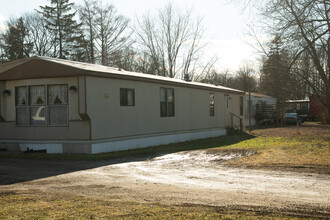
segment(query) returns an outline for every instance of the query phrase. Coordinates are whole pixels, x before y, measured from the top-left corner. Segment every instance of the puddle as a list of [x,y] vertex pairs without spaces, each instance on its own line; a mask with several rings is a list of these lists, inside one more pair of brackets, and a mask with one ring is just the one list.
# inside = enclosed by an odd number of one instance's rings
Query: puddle
[[146,161],[134,162],[112,165],[127,173],[131,178],[158,184],[173,185],[182,187],[206,189],[237,190],[241,191],[270,192],[279,192],[282,194],[289,195],[293,192],[300,191],[305,193],[305,195],[318,194],[318,190],[309,192],[306,192],[306,189],[315,187],[319,182],[303,175],[296,176],[283,172],[264,171],[229,167],[225,166],[223,162],[233,159],[239,158],[253,154],[253,152],[230,152],[212,153],[205,151],[193,151],[191,152],[184,152],[162,155]]

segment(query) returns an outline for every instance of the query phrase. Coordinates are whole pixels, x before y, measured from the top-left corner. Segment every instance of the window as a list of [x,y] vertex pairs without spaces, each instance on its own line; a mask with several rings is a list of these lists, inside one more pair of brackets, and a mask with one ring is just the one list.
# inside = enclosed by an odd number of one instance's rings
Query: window
[[29,89],[29,97],[30,111],[30,115],[29,117],[30,121],[30,125],[39,125],[43,126],[46,125],[45,110],[45,86],[30,86]]
[[134,89],[120,88],[120,106],[135,106],[135,93]]
[[16,94],[15,96],[16,100],[16,124],[19,125],[26,126],[30,125],[35,126],[63,126],[67,125],[68,121],[68,89],[67,85],[39,85],[37,86],[31,86],[17,87],[15,88]]
[[175,116],[174,111],[174,89],[168,88],[160,88],[160,116],[163,117],[173,117]]
[[308,108],[308,103],[302,103],[301,106],[302,111],[303,110],[307,110]]
[[214,108],[215,100],[214,99],[214,95],[215,94],[211,93],[209,95],[209,102],[210,116],[214,116],[215,115]]
[[243,116],[243,98],[241,95],[240,100],[240,116]]
[[68,120],[68,113],[67,115],[68,109],[68,92],[67,85],[49,85],[48,88],[48,119],[49,125],[55,125],[53,126],[62,125],[66,125]]
[[27,125],[29,124],[28,119],[29,118],[27,114],[28,113],[27,100],[27,87],[16,87],[15,91],[16,105],[16,121],[17,125]]

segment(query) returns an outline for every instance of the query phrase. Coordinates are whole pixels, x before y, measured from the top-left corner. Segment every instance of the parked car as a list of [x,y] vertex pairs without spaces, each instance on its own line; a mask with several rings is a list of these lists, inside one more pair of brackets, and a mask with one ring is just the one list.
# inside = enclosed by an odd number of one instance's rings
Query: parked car
[[302,118],[297,114],[299,113],[286,113],[285,116],[285,123],[288,124],[300,124],[304,122],[303,118]]

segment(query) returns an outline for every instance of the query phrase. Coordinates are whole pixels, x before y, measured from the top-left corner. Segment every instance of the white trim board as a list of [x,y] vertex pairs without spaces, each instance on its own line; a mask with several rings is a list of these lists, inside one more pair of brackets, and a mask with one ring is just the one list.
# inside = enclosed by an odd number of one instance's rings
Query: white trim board
[[219,136],[226,135],[226,129],[221,129],[217,130],[198,132],[194,132],[178,134],[167,135],[150,137],[140,138],[125,140],[116,141],[92,144],[91,149],[91,153],[94,154],[108,152],[127,150],[132,149],[143,148],[153,146],[163,145],[167,144],[180,142],[199,139],[206,138],[215,137]]

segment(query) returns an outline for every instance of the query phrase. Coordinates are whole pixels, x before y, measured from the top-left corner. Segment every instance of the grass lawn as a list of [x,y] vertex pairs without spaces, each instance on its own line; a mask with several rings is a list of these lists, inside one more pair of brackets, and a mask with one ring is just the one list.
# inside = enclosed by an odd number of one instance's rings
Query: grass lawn
[[[279,214],[274,214],[257,211],[246,211],[232,210],[228,207],[216,207],[196,205],[187,204],[172,206],[157,204],[127,202],[123,201],[115,202],[67,195],[43,196],[21,195],[8,193],[0,195],[0,219],[254,219],[299,219],[297,217]],[[312,219],[307,217],[304,219]]]
[[[188,150],[195,150],[206,149],[209,153],[228,151],[251,151],[255,153],[250,156],[234,160],[227,162],[231,166],[254,168],[279,169],[298,171],[303,171],[325,173],[330,174],[330,134],[325,135],[276,137],[270,136],[252,136],[244,134],[242,135],[234,135],[193,141],[134,150],[93,155],[64,154],[52,155],[42,154],[0,153],[0,158],[14,158],[56,160],[107,160],[125,157],[136,157],[150,155],[150,156],[162,153],[169,153]],[[297,219],[297,217],[273,213],[250,211],[235,210],[235,208],[225,207],[215,207],[187,204],[169,206],[169,205],[149,203],[137,203],[125,201],[110,201],[98,199],[88,198],[76,195],[60,194],[55,195],[21,194],[14,192],[2,191],[0,187],[0,219]]]
[[303,137],[305,136],[287,137],[258,137],[240,142],[236,144],[230,145],[222,148],[218,148],[218,150],[246,150],[255,151],[254,155],[235,160],[229,161],[228,165],[256,168],[288,169],[295,171],[307,171],[325,173],[330,174],[330,133],[329,135],[315,136],[311,136]]

